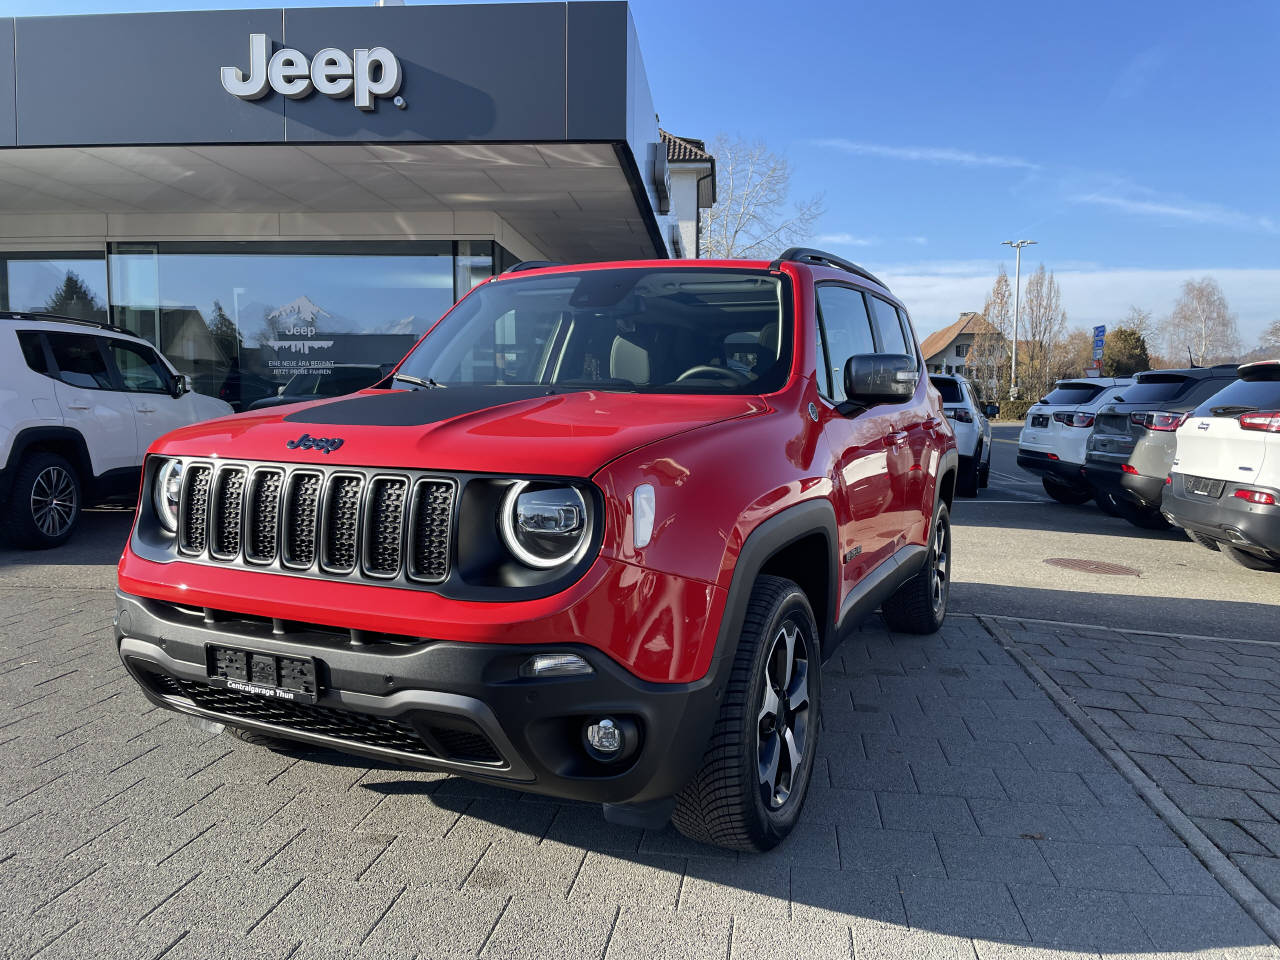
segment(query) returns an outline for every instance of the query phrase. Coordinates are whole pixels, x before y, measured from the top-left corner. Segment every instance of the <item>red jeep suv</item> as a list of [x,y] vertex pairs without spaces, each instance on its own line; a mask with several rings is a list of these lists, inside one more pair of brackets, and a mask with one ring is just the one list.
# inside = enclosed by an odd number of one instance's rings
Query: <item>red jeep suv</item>
[[941,625],[950,591],[950,510],[957,468],[954,436],[923,366],[905,307],[864,269],[819,251],[793,248],[774,261],[669,261],[520,266],[473,289],[444,316],[383,382],[360,393],[210,421],[166,435],[149,450],[136,523],[120,563],[116,635],[122,661],[153,703],[260,738],[265,734],[564,798],[601,802],[610,822],[657,827],[669,819],[690,838],[746,850],[769,849],[791,831],[807,794],[819,728],[822,661],[877,607],[893,630],[930,634]]

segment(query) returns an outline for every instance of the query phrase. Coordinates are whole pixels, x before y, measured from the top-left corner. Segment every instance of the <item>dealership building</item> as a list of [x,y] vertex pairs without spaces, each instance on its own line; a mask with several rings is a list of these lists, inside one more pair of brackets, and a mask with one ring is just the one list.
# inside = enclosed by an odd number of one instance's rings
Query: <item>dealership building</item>
[[471,286],[521,260],[587,261],[697,256],[699,212],[715,200],[714,162],[701,142],[660,133],[631,12],[624,1],[187,12],[0,19],[0,309],[57,312],[109,320],[154,342],[203,391],[243,404],[270,394],[293,375],[333,370],[335,364],[389,364]]

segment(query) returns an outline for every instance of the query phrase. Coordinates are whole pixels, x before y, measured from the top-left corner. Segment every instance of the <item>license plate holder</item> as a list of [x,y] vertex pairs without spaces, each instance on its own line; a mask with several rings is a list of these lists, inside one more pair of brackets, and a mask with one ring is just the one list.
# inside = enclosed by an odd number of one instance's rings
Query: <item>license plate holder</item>
[[319,691],[315,658],[270,654],[219,645],[206,645],[207,673],[210,685],[255,695],[298,703],[315,704]]
[[1225,481],[1187,475],[1184,479],[1185,488],[1188,493],[1214,499],[1221,498],[1225,485]]
[[1049,418],[1047,415],[1037,414],[1032,417],[1031,426],[1035,428],[1047,428],[1049,424]]

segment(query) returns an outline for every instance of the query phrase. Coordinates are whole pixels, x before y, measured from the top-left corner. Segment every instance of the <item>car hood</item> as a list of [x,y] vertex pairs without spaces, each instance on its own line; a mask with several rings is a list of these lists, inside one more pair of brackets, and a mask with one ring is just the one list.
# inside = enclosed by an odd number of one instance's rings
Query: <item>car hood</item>
[[[663,395],[585,391],[553,393],[549,387],[492,387],[454,387],[405,391],[368,390],[351,396],[247,413],[174,431],[157,440],[150,452],[216,458],[496,473],[590,476],[614,458],[654,441],[715,422],[760,414],[771,408],[758,396]],[[316,445],[303,438],[329,441]]]

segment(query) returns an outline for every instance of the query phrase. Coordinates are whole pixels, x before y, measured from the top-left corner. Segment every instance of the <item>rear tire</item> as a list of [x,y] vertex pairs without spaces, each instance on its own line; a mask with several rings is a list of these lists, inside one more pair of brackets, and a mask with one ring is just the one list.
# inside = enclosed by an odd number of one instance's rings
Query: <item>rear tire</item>
[[1103,513],[1109,516],[1116,517],[1120,516],[1118,502],[1114,495],[1109,493],[1097,493],[1094,498],[1096,504]]
[[886,623],[892,631],[924,635],[935,633],[943,624],[949,599],[951,552],[951,532],[948,509],[944,502],[939,502],[931,530],[928,554],[923,568],[900,588],[882,605],[881,612]]
[[1047,476],[1042,478],[1042,484],[1046,493],[1056,501],[1068,505],[1080,505],[1085,503],[1094,496],[1089,490],[1073,486]]
[[1184,529],[1184,531],[1191,540],[1200,546],[1215,552],[1220,550],[1220,546],[1219,542],[1198,532]]
[[956,495],[968,498],[977,497],[980,484],[978,450],[969,462],[962,461],[960,467],[955,489]]
[[987,460],[980,465],[979,469],[978,484],[980,488],[985,489],[989,487],[990,472],[991,468],[989,450]]
[[1120,516],[1132,524],[1144,530],[1157,531],[1168,529],[1172,526],[1159,510],[1155,508],[1140,506],[1127,500],[1117,498],[1116,502]]
[[82,491],[80,479],[74,467],[62,456],[48,452],[37,452],[25,458],[16,471],[7,509],[7,531],[12,542],[17,546],[29,549],[49,549],[62,545],[72,536],[78,524],[82,502]]
[[1238,548],[1229,544],[1221,544],[1221,551],[1236,563],[1248,569],[1253,570],[1271,572],[1280,572],[1280,558],[1273,558],[1261,557]]
[[744,851],[765,851],[779,844],[794,828],[806,798],[816,752],[821,702],[821,657],[816,622],[805,594],[793,581],[768,575],[759,577],[753,587],[725,697],[698,772],[677,796],[671,822],[682,834],[696,841]]

